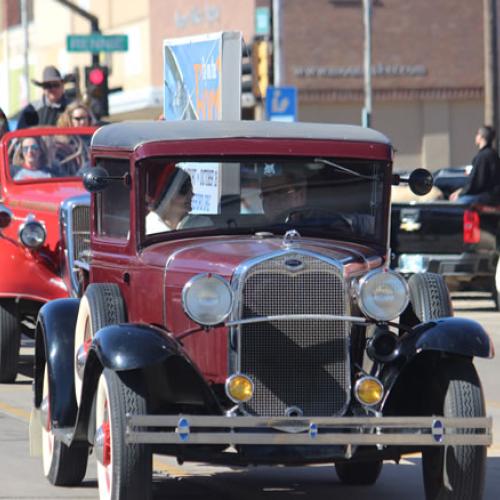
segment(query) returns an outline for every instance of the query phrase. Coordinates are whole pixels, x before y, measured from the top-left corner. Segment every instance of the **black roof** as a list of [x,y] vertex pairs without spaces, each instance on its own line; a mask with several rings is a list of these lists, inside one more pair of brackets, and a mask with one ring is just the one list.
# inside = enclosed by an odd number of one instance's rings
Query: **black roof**
[[261,121],[127,121],[104,126],[97,130],[92,139],[92,147],[112,147],[131,151],[143,144],[167,140],[242,138],[314,139],[319,140],[341,140],[379,143],[389,145],[390,141],[386,136],[372,129],[352,125],[296,122],[292,123]]

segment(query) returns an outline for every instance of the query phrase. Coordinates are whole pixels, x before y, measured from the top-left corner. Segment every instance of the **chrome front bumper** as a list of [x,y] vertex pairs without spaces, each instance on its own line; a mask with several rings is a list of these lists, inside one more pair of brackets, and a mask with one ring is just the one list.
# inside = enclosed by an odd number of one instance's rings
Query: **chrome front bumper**
[[321,417],[315,418],[293,417],[237,417],[188,415],[166,416],[132,415],[127,414],[126,442],[130,443],[161,444],[179,444],[276,445],[343,445],[422,446],[471,445],[489,446],[492,442],[492,418],[392,417]]

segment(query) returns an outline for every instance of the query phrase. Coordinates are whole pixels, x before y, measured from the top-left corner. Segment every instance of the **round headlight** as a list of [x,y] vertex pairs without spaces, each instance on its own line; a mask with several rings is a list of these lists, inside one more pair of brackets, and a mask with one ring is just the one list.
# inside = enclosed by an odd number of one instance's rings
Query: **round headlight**
[[186,283],[183,289],[182,296],[182,301],[185,312],[192,320],[204,326],[212,326],[222,323],[229,315],[231,311],[233,299],[233,294],[229,284],[225,279],[218,275],[210,274],[201,274],[194,277]]
[[386,270],[374,270],[361,279],[359,283],[358,294],[359,307],[365,315],[376,320],[383,321],[388,321],[397,317],[403,312],[408,304],[409,298],[408,286],[405,279],[400,275],[392,271]]
[[22,225],[19,232],[19,237],[22,243],[27,247],[31,249],[35,249],[40,247],[45,241],[46,237],[46,233],[45,229],[41,223],[37,221],[30,221]]

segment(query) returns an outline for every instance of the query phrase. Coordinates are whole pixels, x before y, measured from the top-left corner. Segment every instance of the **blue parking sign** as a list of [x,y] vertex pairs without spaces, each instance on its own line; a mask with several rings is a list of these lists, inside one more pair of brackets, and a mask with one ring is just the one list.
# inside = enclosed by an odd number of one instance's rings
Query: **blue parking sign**
[[282,121],[291,122],[297,120],[297,88],[293,86],[281,87],[276,87],[270,86],[267,88],[266,99],[266,119],[272,121]]

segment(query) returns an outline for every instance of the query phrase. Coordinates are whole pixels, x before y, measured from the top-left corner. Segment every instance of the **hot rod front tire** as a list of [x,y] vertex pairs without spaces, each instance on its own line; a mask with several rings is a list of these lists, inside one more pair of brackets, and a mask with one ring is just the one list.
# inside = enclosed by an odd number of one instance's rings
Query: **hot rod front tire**
[[401,323],[409,326],[413,326],[418,323],[425,322],[443,317],[453,316],[453,309],[449,292],[445,280],[441,274],[427,273],[418,273],[411,276],[408,281],[408,285],[410,294],[410,302],[406,310],[401,317]]
[[[464,500],[476,498],[482,498],[486,466],[486,446],[448,446],[446,450],[442,447],[430,447],[424,450],[422,454],[423,474],[426,500]],[[435,412],[446,417],[454,418],[483,417],[485,413],[484,399],[481,385],[475,369],[471,362],[463,360],[448,360],[440,369],[435,385],[436,393],[433,399],[440,408]],[[474,433],[473,429],[462,431],[466,433]],[[446,472],[444,469],[446,459]]]
[[17,374],[19,357],[20,339],[20,327],[18,323],[14,302],[10,300],[2,300],[0,303],[0,383],[9,383],[15,381]]
[[127,414],[147,414],[146,401],[138,384],[138,378],[134,372],[114,372],[105,368],[99,380],[96,401],[96,430],[95,447],[97,463],[97,472],[100,500],[150,500],[152,496],[152,455],[149,446],[138,444],[129,444],[125,443],[126,419]]
[[50,419],[50,411],[47,366],[45,366],[43,382],[42,405],[47,407],[43,413],[46,420],[42,425],[42,461],[44,474],[51,484],[58,486],[76,486],[80,484],[85,476],[87,467],[88,455],[88,446],[83,446],[70,448],[53,435]]
[[336,471],[337,475],[343,484],[350,485],[373,485],[377,480],[381,472],[383,464],[382,460],[371,460],[373,461],[355,462],[340,462],[335,464]]
[[105,326],[115,324],[126,322],[125,305],[119,289],[116,284],[103,283],[93,284],[88,286],[80,302],[77,320],[75,329],[74,356],[74,369],[75,391],[77,403],[80,404],[82,383],[77,365],[77,359],[80,348],[86,349],[97,331]]

